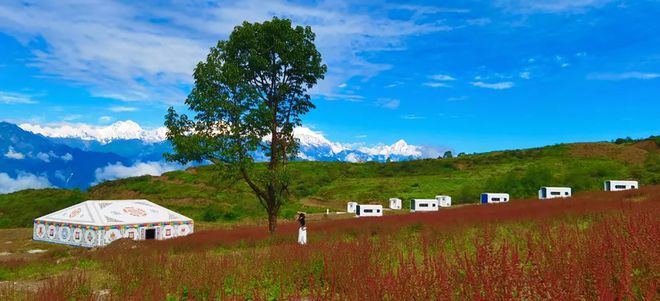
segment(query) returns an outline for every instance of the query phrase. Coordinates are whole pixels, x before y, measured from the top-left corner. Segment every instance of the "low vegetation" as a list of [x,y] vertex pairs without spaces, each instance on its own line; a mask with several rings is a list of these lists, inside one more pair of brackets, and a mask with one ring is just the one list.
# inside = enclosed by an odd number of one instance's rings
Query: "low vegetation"
[[[45,300],[97,299],[114,300],[221,300],[241,299],[262,300],[490,300],[513,299],[589,300],[652,300],[657,298],[660,279],[660,251],[657,247],[657,239],[660,235],[660,185],[633,191],[581,193],[565,200],[515,200],[507,204],[464,206],[433,213],[403,214],[382,217],[313,222],[309,224],[309,245],[301,246],[295,243],[296,227],[295,223],[284,223],[276,235],[270,237],[261,227],[251,226],[201,231],[190,236],[170,241],[144,242],[119,241],[105,248],[93,251],[77,250],[58,260],[60,264],[79,263],[69,272],[60,273],[31,287],[10,282],[0,285],[0,300],[40,299]],[[12,269],[21,270],[21,263],[16,263]]]

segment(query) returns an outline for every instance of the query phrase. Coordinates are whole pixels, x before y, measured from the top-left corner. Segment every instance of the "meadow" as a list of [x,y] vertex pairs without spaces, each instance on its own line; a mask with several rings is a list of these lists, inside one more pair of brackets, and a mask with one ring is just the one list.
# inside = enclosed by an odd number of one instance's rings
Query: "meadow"
[[[390,214],[380,218],[355,218],[309,222],[309,245],[301,246],[296,243],[297,224],[284,222],[275,236],[268,236],[261,226],[236,226],[228,228],[210,228],[180,239],[146,242],[119,241],[99,250],[65,249],[45,255],[38,260],[41,265],[67,265],[71,268],[33,282],[9,281],[0,285],[0,300],[343,300],[652,300],[658,297],[660,278],[660,250],[657,246],[660,235],[660,186],[651,186],[632,191],[579,193],[570,199],[541,201],[533,199],[512,200],[509,204],[460,206],[435,213]],[[17,260],[4,266],[6,275],[16,275],[31,262]]]
[[[643,140],[623,140],[615,142],[564,144],[524,150],[517,150],[465,155],[448,159],[432,159],[385,163],[303,162],[292,162],[289,167],[294,181],[290,188],[291,196],[280,212],[280,218],[292,219],[296,211],[317,212],[345,210],[346,202],[352,200],[362,203],[385,203],[391,196],[407,200],[413,198],[432,198],[438,194],[451,195],[455,204],[477,203],[480,192],[509,192],[512,198],[533,198],[540,186],[570,186],[575,191],[601,191],[603,181],[611,179],[636,179],[643,185],[660,184],[660,139],[656,137]],[[147,176],[104,182],[85,191],[56,189],[28,190],[0,196],[0,228],[32,227],[32,219],[88,199],[129,199],[144,198],[183,214],[197,221],[225,225],[262,223],[267,217],[252,192],[241,180],[229,174],[220,166],[203,166],[181,171],[169,172],[157,177]]]

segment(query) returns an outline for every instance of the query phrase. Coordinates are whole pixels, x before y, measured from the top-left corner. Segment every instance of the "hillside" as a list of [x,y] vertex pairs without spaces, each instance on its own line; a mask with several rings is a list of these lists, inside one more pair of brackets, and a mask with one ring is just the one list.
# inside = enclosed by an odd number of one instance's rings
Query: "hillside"
[[[660,235],[660,185],[642,187],[634,191],[608,192],[578,192],[572,198],[541,201],[530,199],[514,200],[506,204],[459,206],[436,212],[391,215],[378,218],[323,219],[309,222],[309,243],[301,247],[296,241],[297,223],[282,222],[276,234],[269,236],[264,227],[252,225],[198,229],[192,235],[163,241],[141,241],[121,240],[99,249],[78,248],[32,241],[30,228],[0,230],[0,300],[382,300],[536,300],[545,295],[547,300],[657,300],[660,265],[660,251],[657,247],[657,239]],[[366,290],[354,283],[363,283],[370,288]]]
[[[431,159],[389,163],[293,162],[291,168],[295,181],[291,189],[293,200],[282,209],[281,216],[289,219],[295,211],[303,209],[309,212],[324,212],[326,208],[333,210],[345,210],[345,203],[349,200],[384,203],[389,197],[398,197],[406,200],[412,198],[431,198],[438,194],[452,195],[455,204],[477,202],[480,193],[486,191],[506,191],[514,198],[534,197],[541,186],[571,186],[576,192],[602,190],[603,181],[609,179],[638,179],[641,185],[660,184],[660,141],[655,138],[636,141],[566,144],[524,150],[502,151],[480,154],[466,155],[450,159]],[[225,169],[215,166],[201,166],[182,171],[168,172],[159,177],[145,176],[106,182],[92,187],[86,192],[52,189],[22,191],[0,196],[0,227],[30,227],[33,218],[86,199],[106,199],[145,198],[173,209],[199,221],[230,222],[261,220],[265,216],[248,187],[240,180],[227,177]]]

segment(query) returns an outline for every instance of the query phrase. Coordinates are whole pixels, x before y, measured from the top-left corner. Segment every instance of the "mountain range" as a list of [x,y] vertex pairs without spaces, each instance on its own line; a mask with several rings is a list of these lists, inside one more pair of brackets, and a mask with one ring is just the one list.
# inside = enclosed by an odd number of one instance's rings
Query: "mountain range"
[[[94,126],[82,124],[64,124],[52,126],[44,126],[27,123],[17,125],[0,121],[0,194],[28,188],[60,187],[85,189],[93,184],[107,180],[143,175],[159,175],[164,172],[183,168],[184,166],[163,161],[162,153],[172,152],[172,146],[166,139],[166,128],[145,129],[135,122],[129,120],[117,122],[108,126]],[[429,156],[424,147],[407,144],[404,140],[400,140],[391,145],[381,144],[369,147],[363,145],[343,144],[330,141],[320,133],[304,127],[295,128],[294,134],[300,141],[299,160],[359,162],[374,161],[401,161],[420,158]],[[264,157],[257,153],[256,159]]]

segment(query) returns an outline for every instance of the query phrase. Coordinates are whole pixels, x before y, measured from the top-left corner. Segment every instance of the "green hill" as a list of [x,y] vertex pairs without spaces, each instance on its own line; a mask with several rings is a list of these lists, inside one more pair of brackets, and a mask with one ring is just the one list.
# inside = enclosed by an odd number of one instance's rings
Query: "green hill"
[[[296,210],[304,209],[309,212],[324,212],[326,208],[343,211],[348,200],[363,202],[385,202],[389,197],[410,198],[431,198],[438,194],[452,195],[455,204],[477,202],[480,193],[486,191],[511,193],[512,198],[534,197],[541,186],[570,186],[576,191],[602,190],[603,181],[609,179],[638,179],[641,185],[660,183],[660,139],[656,137],[642,140],[620,140],[613,142],[564,144],[532,149],[495,152],[460,156],[452,159],[432,159],[387,163],[293,162],[290,166],[296,180],[291,188],[291,201],[282,209],[281,216],[290,218]],[[187,215],[195,220],[231,223],[265,218],[265,214],[250,190],[241,180],[218,175],[226,172],[217,166],[204,166],[166,173],[159,177],[145,176],[106,182],[92,187],[86,192],[59,189],[27,190],[0,196],[0,227],[28,227],[36,217],[87,199],[110,199],[145,198]]]

